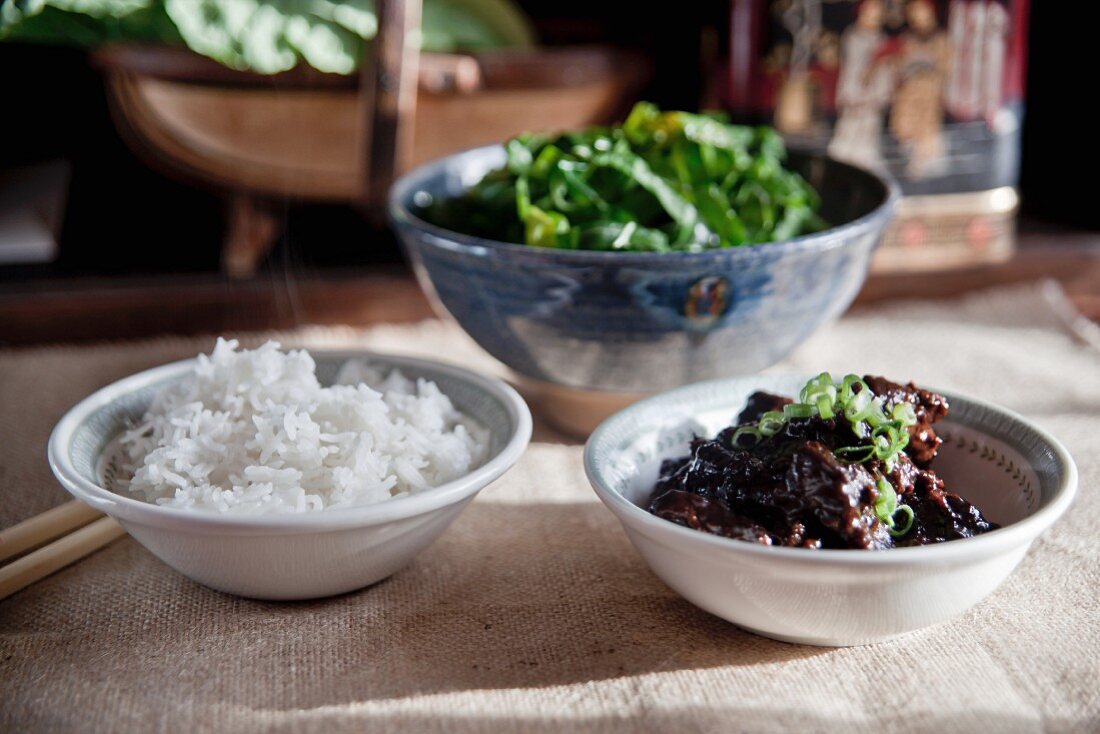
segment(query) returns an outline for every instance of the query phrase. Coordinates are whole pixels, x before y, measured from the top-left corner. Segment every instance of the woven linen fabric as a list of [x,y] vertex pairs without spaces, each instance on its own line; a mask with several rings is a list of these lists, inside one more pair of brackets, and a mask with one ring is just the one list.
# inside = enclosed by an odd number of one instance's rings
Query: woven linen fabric
[[[531,448],[512,471],[481,494],[435,544],[393,577],[365,590],[311,602],[271,603],[236,598],[206,589],[179,575],[127,537],[0,603],[0,731],[593,732],[700,731],[1009,732],[1100,731],[1100,351],[1067,324],[1056,289],[1036,285],[979,293],[958,301],[902,303],[858,310],[816,335],[774,371],[872,372],[986,398],[1026,415],[1063,440],[1079,464],[1082,485],[1073,509],[1035,544],[1022,564],[992,596],[955,621],[871,647],[828,649],[779,643],[744,632],[680,599],[653,576],[583,478],[580,447],[540,424]],[[213,338],[173,339],[0,351],[0,526],[7,526],[69,499],[48,472],[44,452],[50,429],[67,408],[98,387],[141,369],[210,349]],[[428,323],[361,330],[312,328],[280,335],[286,345],[355,347],[434,356],[498,374],[502,370],[451,324]]]

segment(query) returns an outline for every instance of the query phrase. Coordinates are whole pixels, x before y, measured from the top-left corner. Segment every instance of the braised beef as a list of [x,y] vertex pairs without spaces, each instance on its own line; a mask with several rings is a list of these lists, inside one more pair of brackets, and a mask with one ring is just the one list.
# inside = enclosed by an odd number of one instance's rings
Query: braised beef
[[945,416],[949,409],[948,401],[942,396],[919,388],[911,382],[904,386],[890,381],[882,377],[866,375],[863,379],[877,396],[882,396],[888,408],[903,401],[912,405],[917,419],[917,424],[909,429],[910,439],[906,452],[919,467],[926,467],[931,464],[942,442],[933,429],[932,424]]
[[[654,514],[689,528],[756,543],[817,548],[882,549],[939,542],[975,535],[996,528],[972,505],[949,491],[929,467],[941,442],[931,425],[947,414],[947,400],[910,383],[904,386],[876,376],[863,378],[874,394],[883,398],[887,409],[902,401],[912,404],[918,423],[911,430],[909,444],[889,468],[876,458],[853,461],[835,451],[859,441],[844,418],[789,418],[773,436],[758,436],[752,441],[733,441],[739,427],[757,422],[766,411],[779,411],[792,400],[760,391],[750,396],[737,424],[724,429],[713,439],[693,438],[688,456],[664,462],[648,508]],[[914,515],[910,529],[896,538],[874,512],[879,497],[878,476],[891,483],[899,504],[909,505]]]
[[738,418],[738,424],[750,423],[759,420],[767,411],[781,411],[785,405],[795,402],[790,398],[759,391],[749,397],[745,407]]
[[876,518],[871,508],[878,493],[874,477],[863,465],[841,463],[827,446],[818,441],[806,441],[794,452],[777,499],[785,508],[792,523],[799,520],[808,525],[820,527],[825,531],[827,547],[872,548],[890,547],[889,532]]
[[938,488],[934,487],[927,490],[914,493],[906,502],[914,511],[914,522],[912,530],[895,543],[899,546],[923,545],[970,537],[996,528],[997,526],[985,519],[979,510],[960,496],[943,490],[941,481]]
[[708,532],[714,534],[769,545],[773,544],[773,538],[766,529],[743,515],[733,512],[720,502],[689,492],[673,490],[663,494],[653,501],[653,511],[657,514],[687,527]]

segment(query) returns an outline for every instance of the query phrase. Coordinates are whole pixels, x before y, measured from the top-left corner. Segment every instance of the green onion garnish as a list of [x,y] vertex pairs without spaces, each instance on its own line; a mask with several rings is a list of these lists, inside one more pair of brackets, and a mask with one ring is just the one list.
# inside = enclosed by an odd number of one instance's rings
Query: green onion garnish
[[897,495],[892,485],[885,478],[880,476],[877,481],[878,496],[874,504],[874,509],[877,517],[883,522],[892,526],[893,522],[892,518],[897,508]]
[[805,419],[818,417],[829,421],[839,416],[846,420],[856,438],[867,443],[838,448],[835,452],[851,461],[864,462],[873,457],[884,463],[887,471],[892,471],[898,456],[909,443],[908,428],[917,422],[913,406],[907,403],[894,404],[889,415],[884,410],[882,398],[875,396],[865,381],[853,374],[846,375],[838,385],[829,373],[823,372],[807,382],[800,392],[798,402],[786,405],[782,411],[770,411],[762,415],[756,423],[740,427],[733,433],[732,442],[736,447],[745,447],[740,440],[746,436],[752,436],[754,445],[761,440],[778,434],[791,419]]
[[[914,522],[914,511],[907,505],[902,504],[898,506],[897,511],[892,519],[893,527],[888,527],[889,534],[894,537],[899,537],[903,536],[909,532]],[[905,524],[901,527],[897,527],[897,522],[896,517],[899,513],[905,515]]]
[[815,415],[814,406],[796,403],[788,404],[783,407],[783,413],[786,418],[808,418]]
[[760,434],[766,437],[770,437],[780,432],[786,424],[786,418],[783,412],[769,411],[763,414],[757,423],[757,427]]
[[734,433],[731,439],[732,446],[736,448],[743,448],[745,447],[741,440],[747,436],[753,439],[749,445],[752,446],[759,442],[763,436],[755,425],[747,425],[738,428]]
[[853,463],[862,463],[867,461],[871,458],[876,455],[874,446],[861,445],[853,446],[838,447],[833,453],[845,457],[846,461]]
[[[896,492],[891,484],[884,477],[878,476],[877,485],[879,493],[874,505],[874,510],[877,518],[886,526],[891,536],[900,537],[906,534],[911,528],[914,521],[914,511],[907,505],[898,503]],[[904,515],[904,526],[898,527],[897,515]]]

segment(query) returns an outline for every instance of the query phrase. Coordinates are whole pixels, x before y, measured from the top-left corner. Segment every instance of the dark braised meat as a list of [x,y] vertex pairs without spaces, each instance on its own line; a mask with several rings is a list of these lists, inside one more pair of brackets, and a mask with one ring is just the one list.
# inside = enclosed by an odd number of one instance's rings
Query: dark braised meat
[[932,428],[932,424],[947,415],[949,408],[948,402],[943,396],[918,388],[911,382],[904,386],[890,381],[882,377],[867,375],[863,378],[875,394],[883,398],[885,403],[889,407],[901,402],[907,402],[913,406],[917,419],[917,424],[909,428],[910,440],[906,452],[919,467],[926,467],[931,464],[942,442]]
[[891,544],[887,529],[875,517],[870,507],[878,494],[874,478],[868,470],[859,464],[841,463],[831,449],[819,441],[805,441],[793,454],[777,501],[783,507],[792,526],[799,523],[808,528],[818,529],[824,547],[871,548],[885,548]]
[[785,405],[792,404],[793,399],[765,392],[759,391],[750,396],[737,421],[738,425],[759,420],[767,411],[781,411]]
[[998,528],[996,524],[989,522],[976,507],[958,495],[944,490],[942,481],[936,479],[935,484],[923,483],[913,495],[904,501],[915,511],[914,524],[910,532],[896,541],[896,546],[926,545],[974,536]]
[[[693,439],[691,456],[664,463],[649,511],[679,524],[717,534],[744,539],[744,522],[766,531],[766,544],[835,548],[879,548],[891,546],[888,532],[869,509],[877,495],[874,479],[864,465],[841,463],[828,445],[835,442],[835,423],[818,419],[791,422],[786,431],[750,449],[731,449],[727,430],[715,440]],[[720,530],[721,514],[712,509],[703,520],[685,515],[682,495],[693,495],[720,507],[735,519],[736,527]]]
[[[947,413],[947,402],[938,394],[868,376],[863,380],[890,410],[896,402],[910,402],[917,419],[907,447],[884,461],[874,456],[851,460],[842,452],[861,440],[841,413],[827,420],[818,415],[802,418],[789,416],[779,430],[751,441],[733,441],[739,427],[753,424],[769,411],[781,412],[792,400],[762,392],[751,395],[736,425],[723,430],[713,439],[693,438],[688,456],[664,462],[648,509],[658,516],[692,529],[761,544],[816,548],[879,549],[933,543],[975,535],[996,528],[978,510],[957,495],[944,490],[943,483],[928,466],[941,442],[930,427]],[[912,523],[902,533],[889,510],[881,515],[881,499],[910,507],[913,514]],[[881,490],[880,480],[891,485]]]
[[653,503],[653,511],[660,516],[690,528],[728,537],[768,545],[773,543],[772,538],[765,528],[746,517],[733,512],[721,503],[693,493],[676,490],[672,490],[655,499]]

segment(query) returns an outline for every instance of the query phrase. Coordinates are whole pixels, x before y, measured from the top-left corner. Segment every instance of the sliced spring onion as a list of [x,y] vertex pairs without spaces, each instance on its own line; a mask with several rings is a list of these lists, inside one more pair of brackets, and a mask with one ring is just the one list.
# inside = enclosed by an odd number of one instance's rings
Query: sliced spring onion
[[891,417],[894,421],[899,421],[907,427],[916,424],[917,420],[914,408],[910,403],[902,402],[894,405],[892,410]]
[[[912,508],[903,504],[898,506],[896,511],[892,518],[893,527],[888,527],[889,534],[893,537],[899,537],[903,536],[909,532],[913,525],[915,516]],[[898,527],[897,515],[905,515],[904,526]]]
[[847,419],[851,422],[861,421],[868,415],[873,408],[873,393],[867,390],[854,394],[850,401],[845,405],[844,414]]
[[818,415],[827,420],[832,418],[834,414],[833,407],[837,399],[837,389],[830,374],[823,372],[808,382],[800,392],[800,403],[816,407]]
[[877,480],[878,495],[874,504],[874,510],[876,515],[880,521],[891,527],[893,526],[893,515],[897,509],[897,497],[896,492],[888,480],[881,476]]
[[783,411],[784,416],[788,419],[793,418],[807,418],[815,416],[815,406],[798,403],[792,403],[784,406]]
[[847,405],[852,399],[856,393],[855,389],[856,385],[860,387],[860,391],[871,392],[868,386],[859,376],[853,374],[849,374],[844,377],[838,392],[838,398],[841,404]]
[[786,419],[783,413],[775,411],[768,411],[763,414],[757,423],[757,428],[761,435],[768,437],[773,436],[781,431],[786,423]]
[[754,425],[746,425],[738,428],[734,433],[731,439],[731,443],[733,447],[746,447],[741,441],[746,436],[753,439],[749,446],[753,446],[761,440],[762,436],[758,428]]
[[[908,533],[913,524],[915,516],[911,507],[898,502],[896,491],[885,477],[879,476],[877,480],[877,486],[879,493],[874,505],[874,509],[876,516],[886,527],[892,537],[900,537]],[[903,524],[899,526],[898,517],[904,516]]]
[[859,445],[855,446],[838,447],[834,452],[844,458],[846,462],[855,463],[862,463],[867,461],[875,455],[875,451],[873,446]]
[[824,371],[806,383],[800,392],[800,402],[810,404],[814,404],[816,397],[820,394],[830,394],[835,400],[836,394],[836,389],[830,374]]
[[853,374],[847,375],[837,384],[829,373],[823,372],[808,381],[799,393],[799,402],[784,405],[782,412],[770,411],[762,415],[755,424],[738,428],[732,439],[736,446],[742,436],[753,435],[753,446],[763,438],[777,435],[790,420],[818,417],[828,421],[840,415],[847,420],[856,438],[865,443],[839,448],[834,452],[850,461],[860,463],[875,457],[885,464],[887,471],[892,471],[899,455],[909,443],[908,427],[916,424],[916,416],[912,405],[905,403],[895,404],[888,415],[883,406],[883,399],[876,396],[864,380]]

